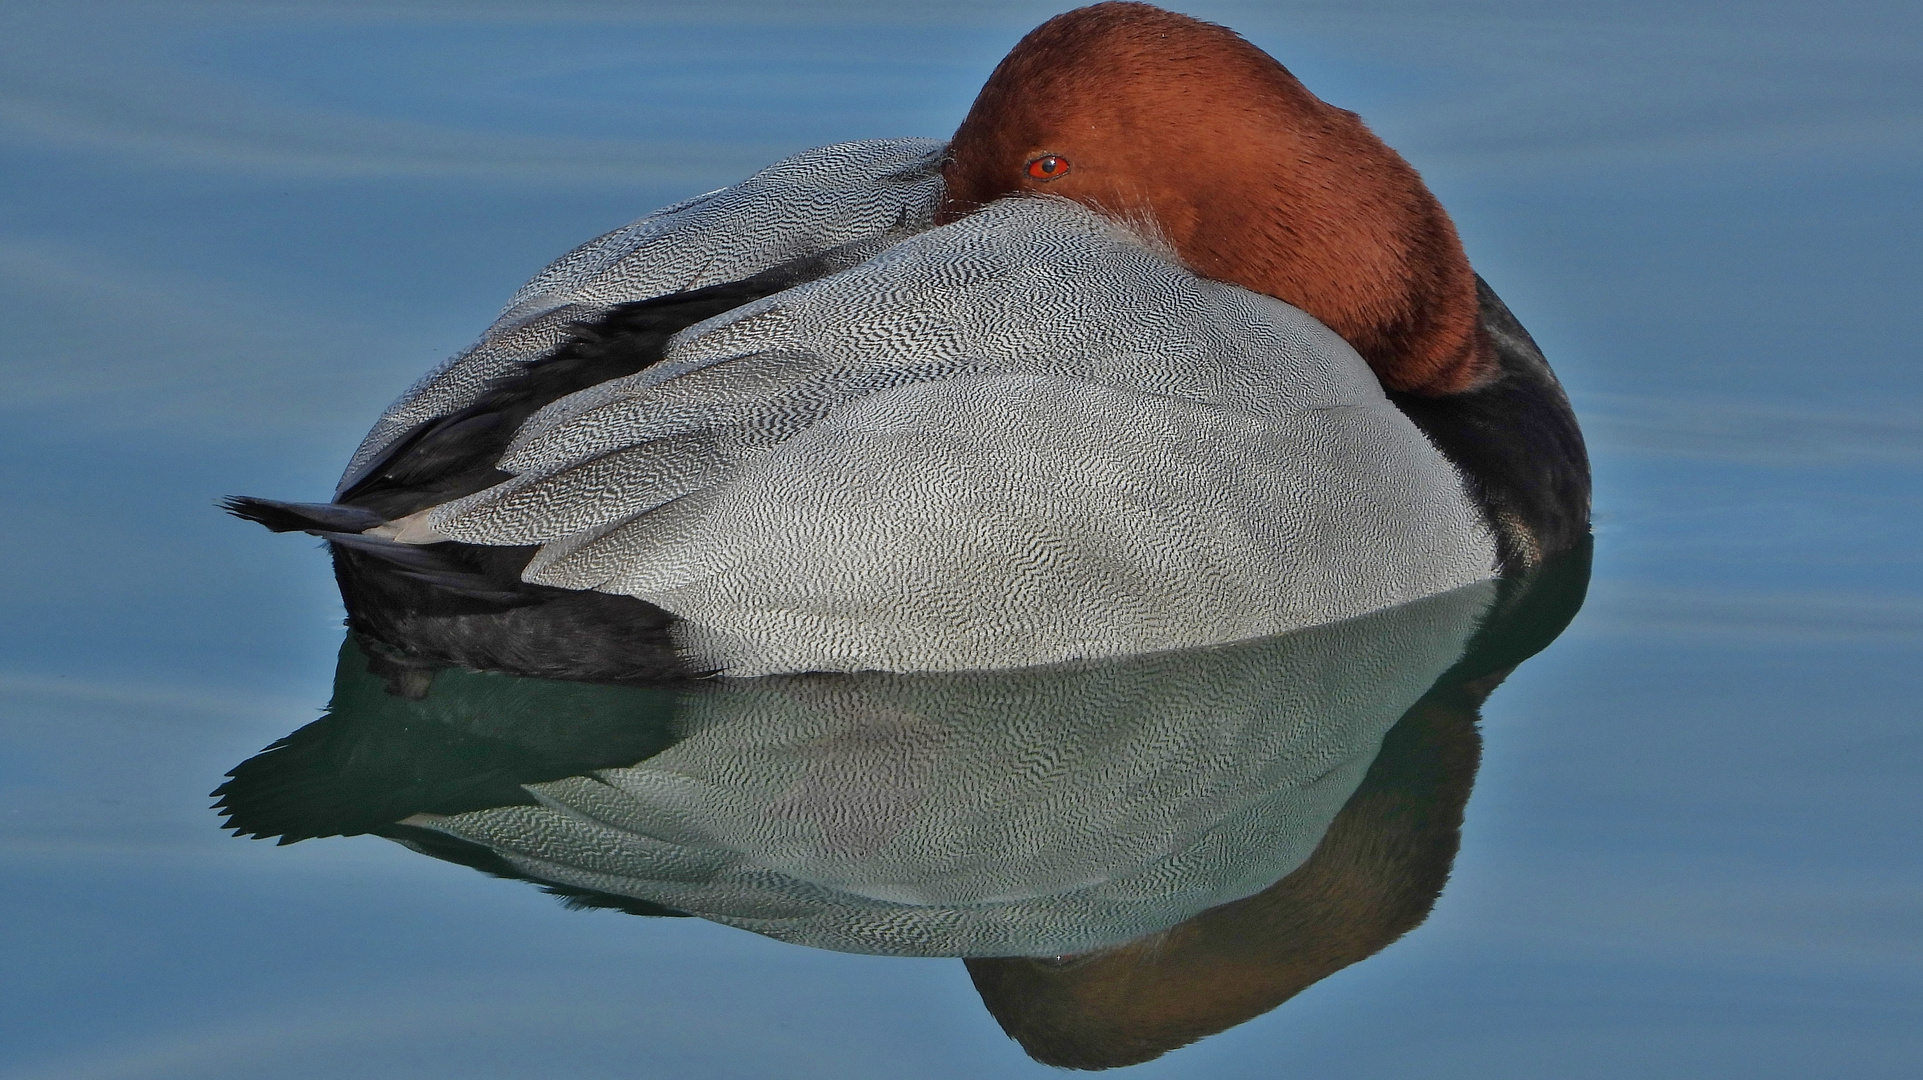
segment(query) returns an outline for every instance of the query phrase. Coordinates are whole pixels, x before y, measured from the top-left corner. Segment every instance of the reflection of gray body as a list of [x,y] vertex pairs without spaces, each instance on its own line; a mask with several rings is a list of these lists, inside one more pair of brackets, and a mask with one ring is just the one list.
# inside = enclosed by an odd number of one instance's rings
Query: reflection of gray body
[[1266,887],[1303,862],[1360,779],[1385,732],[1458,656],[1494,591],[1480,584],[1362,618],[1232,646],[1003,673],[802,676],[730,681],[689,697],[687,736],[668,751],[631,767],[533,786],[541,803],[409,821],[490,847],[530,877],[642,899],[789,941],[845,951],[946,956],[1039,955],[1082,951],[1149,934]]
[[[693,667],[741,677],[803,671],[953,671],[1013,668],[1241,641],[1370,612],[1492,576],[1496,544],[1454,465],[1390,402],[1357,352],[1314,318],[1276,299],[1192,274],[1157,245],[1069,200],[1007,198],[950,225],[926,228],[938,187],[938,143],[871,142],[816,150],[594,243],[538,277],[477,349],[415,389],[377,427],[357,462],[411,421],[465,404],[496,375],[556,344],[568,324],[622,300],[637,300],[842,244],[860,249],[858,263],[736,308],[675,334],[659,363],[553,400],[518,428],[497,467],[512,478],[373,531],[385,539],[541,548],[521,577],[534,584],[633,596],[675,616],[674,640]],[[862,246],[890,229],[902,236],[872,252]]]

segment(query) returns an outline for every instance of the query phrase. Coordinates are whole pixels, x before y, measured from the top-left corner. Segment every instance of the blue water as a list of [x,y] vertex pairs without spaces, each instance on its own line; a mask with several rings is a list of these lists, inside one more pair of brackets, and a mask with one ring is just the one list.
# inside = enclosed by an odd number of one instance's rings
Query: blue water
[[[722,184],[799,147],[853,137],[947,134],[994,61],[1053,5],[832,4],[227,6],[13,5],[0,18],[0,406],[5,454],[0,681],[0,1077],[964,1076],[1041,1074],[984,1012],[958,962],[850,956],[789,946],[709,923],[567,911],[523,883],[494,880],[369,837],[275,846],[219,833],[205,795],[232,765],[316,715],[329,691],[341,612],[320,552],[218,515],[220,494],[321,497],[373,416],[423,369],[469,342],[518,283],[555,254],[659,204]],[[1250,35],[1330,100],[1359,110],[1424,172],[1456,217],[1475,263],[1544,345],[1586,422],[1597,474],[1597,565],[1590,603],[1569,633],[1497,692],[1485,709],[1485,757],[1452,883],[1424,928],[1261,1018],[1136,1070],[1141,1076],[1910,1078],[1923,1069],[1923,733],[1917,722],[1923,646],[1923,382],[1916,298],[1923,290],[1923,12],[1901,3],[1449,5],[1347,2],[1192,6]]]

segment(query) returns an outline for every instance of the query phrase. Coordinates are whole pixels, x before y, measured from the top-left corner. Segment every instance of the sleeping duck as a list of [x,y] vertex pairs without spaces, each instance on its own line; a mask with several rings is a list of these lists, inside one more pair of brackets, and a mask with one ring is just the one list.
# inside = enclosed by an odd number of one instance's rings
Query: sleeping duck
[[1104,3],[1059,15],[1027,35],[994,71],[951,141],[873,140],[807,150],[734,185],[662,209],[566,254],[525,285],[477,344],[419,381],[375,423],[327,504],[229,499],[233,514],[328,540],[351,627],[398,669],[457,666],[586,681],[668,683],[713,675],[1000,670],[1227,644],[1343,620],[1537,567],[1587,537],[1589,485],[1583,442],[1563,391],[1527,333],[1470,267],[1449,218],[1412,168],[1350,113],[1321,102],[1273,59],[1227,29],[1137,3]]

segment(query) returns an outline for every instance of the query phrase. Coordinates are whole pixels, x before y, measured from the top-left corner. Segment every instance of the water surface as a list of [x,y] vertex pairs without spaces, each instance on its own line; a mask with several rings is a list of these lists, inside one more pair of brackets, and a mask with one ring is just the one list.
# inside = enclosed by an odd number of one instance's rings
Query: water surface
[[[553,255],[657,205],[723,184],[800,147],[856,137],[947,134],[993,63],[1049,5],[601,5],[510,5],[16,5],[0,33],[0,250],[7,615],[0,663],[1,1075],[18,1078],[650,1075],[907,1076],[1042,1075],[994,1023],[958,962],[810,950],[707,921],[568,910],[541,892],[364,836],[276,846],[222,834],[207,795],[228,769],[316,716],[330,694],[341,616],[319,552],[219,516],[212,499],[235,491],[318,498],[379,409],[433,362],[467,344],[518,284]],[[1916,361],[1922,27],[1913,4],[1613,4],[1210,4],[1189,9],[1239,28],[1335,103],[1358,109],[1422,170],[1458,219],[1472,258],[1557,365],[1589,432],[1598,481],[1596,580],[1583,615],[1483,708],[1483,759],[1450,884],[1420,930],[1261,1017],[1135,1071],[1170,1076],[1912,1077],[1923,1062],[1923,800],[1917,795],[1923,370]]]

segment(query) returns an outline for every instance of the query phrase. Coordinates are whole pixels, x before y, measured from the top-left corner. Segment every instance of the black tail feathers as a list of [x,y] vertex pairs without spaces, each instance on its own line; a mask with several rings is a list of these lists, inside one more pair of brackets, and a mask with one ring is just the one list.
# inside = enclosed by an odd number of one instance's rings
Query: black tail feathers
[[540,603],[544,593],[539,587],[524,585],[514,576],[502,576],[496,569],[471,565],[470,550],[459,544],[411,545],[376,537],[338,532],[316,531],[329,543],[363,558],[377,561],[387,573],[442,591],[493,604],[509,607]]
[[381,573],[503,608],[540,602],[540,590],[523,585],[515,574],[501,574],[494,568],[474,565],[463,545],[445,543],[419,546],[361,534],[366,530],[385,523],[387,519],[365,508],[329,503],[290,503],[242,496],[223,499],[218,505],[232,515],[258,523],[277,533],[306,532],[328,541],[338,552],[344,550],[381,566]]
[[385,517],[367,509],[330,503],[293,503],[241,496],[224,498],[218,505],[231,515],[261,524],[273,532],[358,533],[385,523]]

